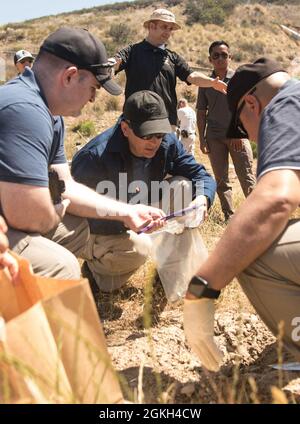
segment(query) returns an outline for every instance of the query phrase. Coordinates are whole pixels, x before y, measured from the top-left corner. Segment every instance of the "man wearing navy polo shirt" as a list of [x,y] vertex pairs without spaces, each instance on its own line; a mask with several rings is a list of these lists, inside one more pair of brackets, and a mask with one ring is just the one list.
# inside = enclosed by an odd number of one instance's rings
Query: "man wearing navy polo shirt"
[[[23,74],[0,88],[0,209],[9,227],[7,235],[11,248],[19,254],[30,260],[34,271],[42,275],[64,278],[79,278],[80,269],[75,256],[80,256],[90,235],[86,217],[95,218],[100,217],[120,221],[135,231],[150,221],[157,227],[161,226],[160,218],[164,215],[160,210],[140,205],[132,206],[120,203],[103,197],[72,179],[64,153],[63,136],[64,129],[62,118],[57,118],[61,123],[55,123],[54,115],[79,116],[84,105],[95,100],[96,90],[103,86],[110,94],[121,94],[121,89],[111,78],[112,65],[108,62],[105,48],[101,42],[86,30],[64,27],[51,34],[43,43],[32,69],[27,68]],[[61,199],[54,205],[50,195],[48,173],[49,169],[56,171],[60,179],[64,181],[65,189]]]

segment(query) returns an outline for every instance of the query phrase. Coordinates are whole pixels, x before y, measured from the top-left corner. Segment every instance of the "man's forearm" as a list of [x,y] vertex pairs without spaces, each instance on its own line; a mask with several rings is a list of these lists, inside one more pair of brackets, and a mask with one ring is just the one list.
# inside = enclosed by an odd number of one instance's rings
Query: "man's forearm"
[[[247,199],[230,222],[224,234],[221,238],[214,250],[196,273],[208,281],[211,288],[219,290],[226,286],[229,282],[265,251],[280,234],[284,229],[292,212],[296,209],[299,199],[295,190],[291,189],[295,193],[288,193],[288,195],[283,195],[281,191],[267,184],[261,183],[261,186],[256,188]],[[296,178],[293,183],[299,190],[299,183]]]
[[110,219],[123,221],[125,215],[127,215],[128,205],[99,194],[84,185],[71,180],[66,182],[66,190],[63,195],[63,197],[70,199],[71,203],[68,209],[69,213],[80,216],[90,218]]
[[200,72],[196,71],[194,71],[189,75],[188,79],[187,79],[190,83],[203,88],[212,87],[214,79]]

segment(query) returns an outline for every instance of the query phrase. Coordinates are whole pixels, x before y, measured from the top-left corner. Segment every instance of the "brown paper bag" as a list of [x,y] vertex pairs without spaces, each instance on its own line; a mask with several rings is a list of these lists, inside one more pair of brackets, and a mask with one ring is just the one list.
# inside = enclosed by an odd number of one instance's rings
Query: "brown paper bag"
[[13,284],[6,271],[0,271],[0,316],[4,317],[0,323],[0,402],[67,403],[122,403],[123,399],[118,380],[113,370],[107,350],[104,335],[90,288],[87,280],[59,280],[41,277],[31,274],[29,263],[25,260],[18,257],[20,268],[20,277],[17,283]]

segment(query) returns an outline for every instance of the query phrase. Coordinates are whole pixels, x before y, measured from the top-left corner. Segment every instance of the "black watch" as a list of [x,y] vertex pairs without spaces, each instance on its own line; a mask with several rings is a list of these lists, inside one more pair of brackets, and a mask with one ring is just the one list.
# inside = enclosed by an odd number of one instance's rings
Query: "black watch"
[[203,298],[216,299],[220,296],[220,291],[216,290],[213,289],[208,287],[208,282],[204,279],[198,276],[194,276],[191,280],[188,287],[188,292],[192,294],[198,298]]

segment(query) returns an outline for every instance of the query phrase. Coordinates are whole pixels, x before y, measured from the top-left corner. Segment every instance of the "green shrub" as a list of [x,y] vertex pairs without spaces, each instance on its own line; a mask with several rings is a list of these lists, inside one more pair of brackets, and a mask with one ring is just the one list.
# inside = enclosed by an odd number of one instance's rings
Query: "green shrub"
[[117,24],[112,24],[106,35],[111,37],[114,43],[121,45],[124,45],[131,41],[135,33],[135,31],[131,29],[131,27],[125,23],[115,23]]
[[187,16],[187,23],[190,24],[196,23],[207,24],[211,23],[212,24],[221,25],[236,5],[236,0],[188,0],[185,8],[184,12]]
[[85,137],[89,137],[93,135],[95,132],[95,126],[93,122],[89,120],[81,122],[79,124],[72,128],[72,131],[75,132],[80,133],[81,135]]

